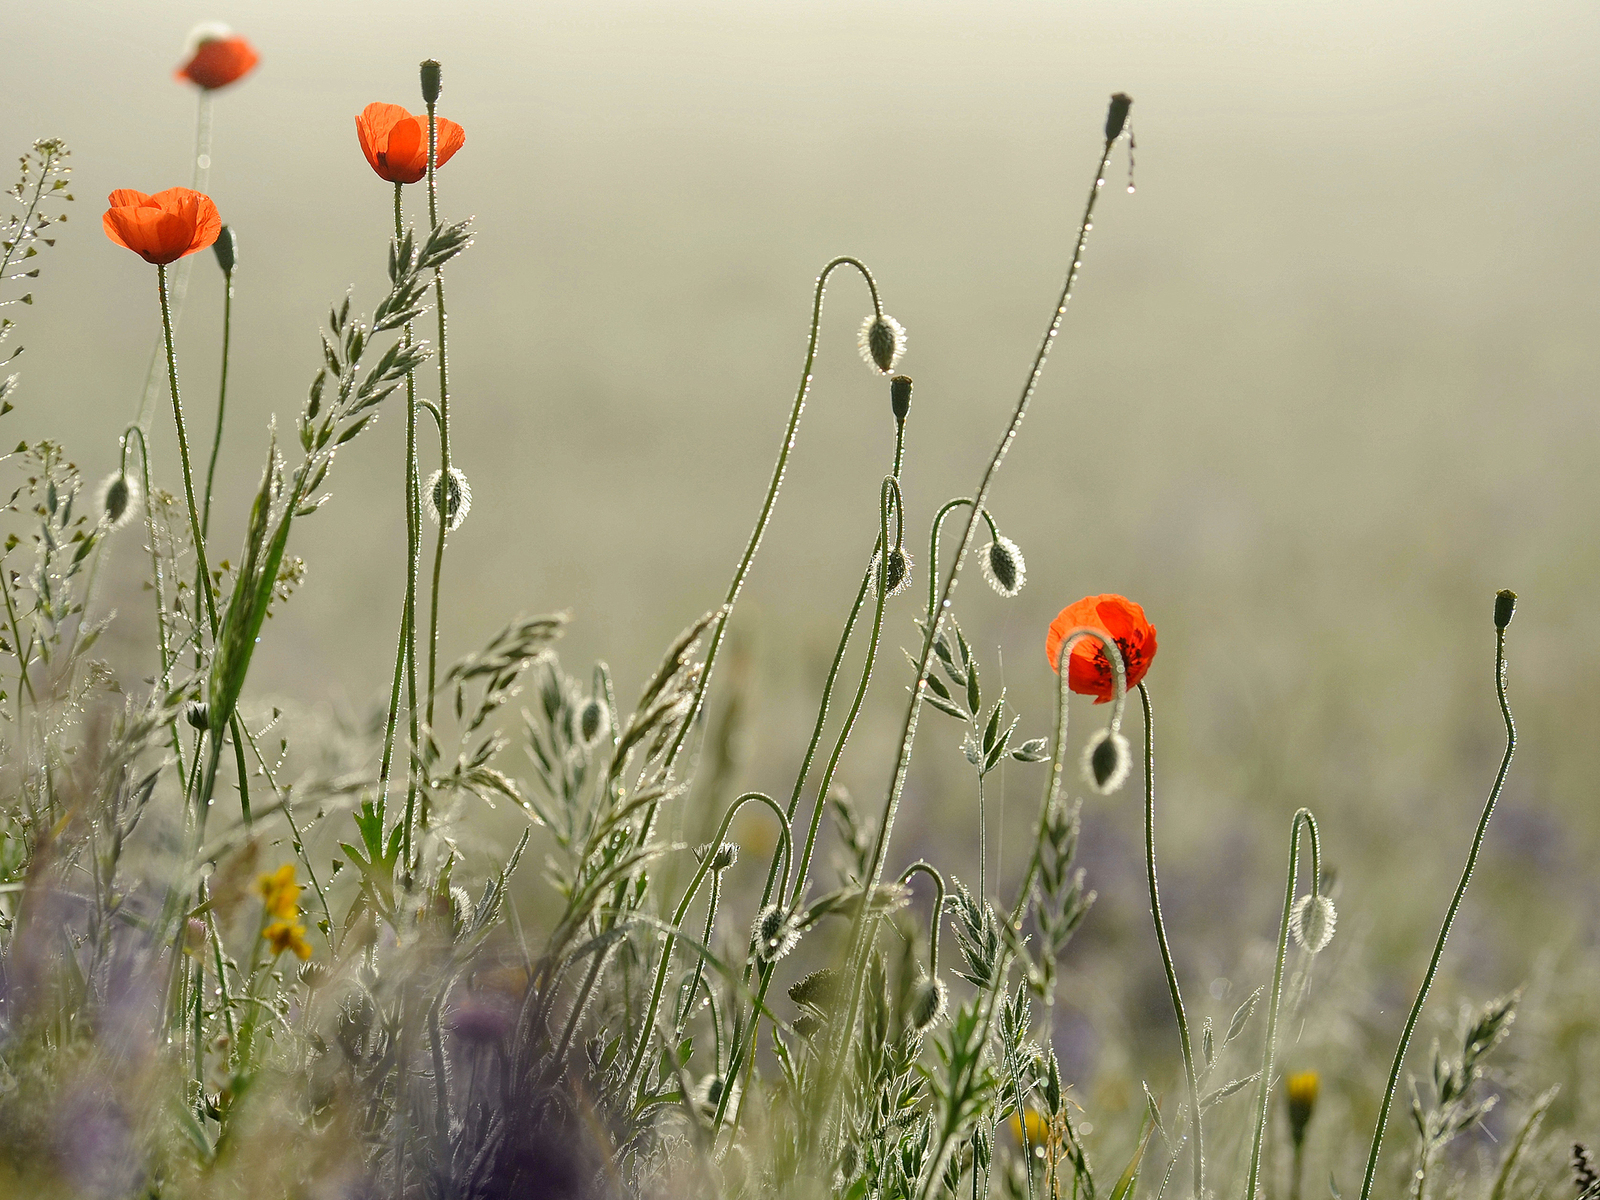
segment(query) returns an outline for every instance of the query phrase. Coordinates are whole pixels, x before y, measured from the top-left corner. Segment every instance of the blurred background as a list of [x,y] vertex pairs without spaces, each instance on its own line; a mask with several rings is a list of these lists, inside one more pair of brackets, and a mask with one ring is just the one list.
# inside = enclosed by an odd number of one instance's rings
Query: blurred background
[[[909,336],[903,370],[916,379],[906,471],[914,586],[891,604],[879,679],[840,776],[865,810],[877,811],[902,710],[931,514],[945,498],[970,493],[1015,400],[1062,280],[1112,90],[1132,94],[1137,164],[1118,147],[1067,325],[991,499],[994,517],[1027,554],[1028,587],[1007,602],[968,574],[956,607],[994,694],[1003,683],[1026,737],[1049,732],[1053,681],[1041,649],[1048,620],[1082,594],[1119,591],[1141,602],[1161,637],[1153,672],[1165,909],[1192,1004],[1223,1021],[1268,969],[1291,815],[1303,803],[1319,814],[1342,915],[1329,978],[1344,1017],[1306,1023],[1293,1054],[1337,1079],[1386,1059],[1463,857],[1504,736],[1493,692],[1493,592],[1520,591],[1509,669],[1522,743],[1419,1042],[1451,1026],[1456,1004],[1529,984],[1527,1088],[1564,1080],[1557,1120],[1594,1126],[1600,738],[1600,500],[1596,317],[1600,9],[1589,3],[679,3],[74,3],[31,53],[13,49],[0,91],[10,152],[50,135],[71,145],[77,203],[21,320],[23,385],[7,437],[63,439],[91,481],[113,468],[119,428],[134,417],[158,318],[150,269],[100,235],[101,198],[115,186],[153,191],[190,182],[195,95],[172,78],[191,25],[221,18],[257,45],[261,67],[216,97],[211,193],[241,241],[216,558],[237,545],[273,414],[287,430],[320,359],[316,332],[331,299],[368,310],[382,292],[392,193],[362,159],[351,118],[372,100],[420,108],[416,62],[443,60],[442,114],[466,127],[466,146],[439,174],[443,214],[476,217],[477,244],[449,270],[453,436],[474,504],[446,559],[444,658],[467,653],[517,611],[572,610],[562,660],[577,675],[604,657],[631,698],[674,633],[719,600],[755,517],[799,376],[815,273],[837,253],[862,257]],[[878,487],[894,445],[886,385],[859,362],[854,338],[869,304],[858,280],[838,273],[827,297],[813,391],[781,500],[736,617],[710,712],[729,786],[788,794],[835,642],[874,536]],[[368,726],[386,698],[403,565],[402,419],[392,410],[336,464],[333,503],[296,529],[307,583],[264,633],[252,690],[325,726]],[[1057,1042],[1103,1108],[1138,1110],[1137,1079],[1173,1088],[1176,1057],[1143,889],[1139,788],[1085,803],[1081,862],[1100,898],[1065,963]],[[928,716],[890,866],[926,853],[966,878],[976,872],[975,792],[953,720]],[[192,436],[209,444],[218,356],[221,276],[209,254],[197,255],[178,342]],[[1012,763],[991,787],[991,873],[1020,870],[1044,769]],[[149,614],[132,536],[117,548],[101,597],[119,612],[110,651],[131,675],[147,671]],[[157,396],[157,474],[178,490],[169,411]]]

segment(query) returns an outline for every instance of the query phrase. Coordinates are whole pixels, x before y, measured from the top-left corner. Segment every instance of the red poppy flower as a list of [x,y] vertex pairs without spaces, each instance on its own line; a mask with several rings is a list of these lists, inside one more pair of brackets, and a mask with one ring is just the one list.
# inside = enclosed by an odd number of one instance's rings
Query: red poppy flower
[[221,223],[217,208],[209,196],[180,186],[150,196],[132,189],[117,189],[108,196],[109,208],[103,216],[103,226],[108,237],[116,243],[133,251],[152,264],[165,265],[212,245],[220,235]]
[[[1147,620],[1141,607],[1117,594],[1105,594],[1085,598],[1063,609],[1051,623],[1046,640],[1046,650],[1052,670],[1058,669],[1061,645],[1070,630],[1086,627],[1101,630],[1114,640],[1123,658],[1128,689],[1135,687],[1147,673],[1157,649],[1156,630]],[[1096,696],[1096,703],[1110,702],[1114,695],[1114,668],[1102,645],[1092,638],[1082,638],[1074,643],[1068,658],[1068,681],[1070,690],[1079,694]]]
[[[369,163],[378,175],[389,182],[406,184],[419,181],[427,174],[428,128],[426,114],[413,115],[401,106],[381,103],[368,104],[355,119],[359,142]],[[442,166],[465,144],[464,130],[458,123],[436,117],[436,166]]]
[[191,58],[174,73],[178,80],[191,82],[208,91],[220,88],[235,82],[251,71],[259,61],[259,55],[249,42],[221,24],[198,27],[190,36]]

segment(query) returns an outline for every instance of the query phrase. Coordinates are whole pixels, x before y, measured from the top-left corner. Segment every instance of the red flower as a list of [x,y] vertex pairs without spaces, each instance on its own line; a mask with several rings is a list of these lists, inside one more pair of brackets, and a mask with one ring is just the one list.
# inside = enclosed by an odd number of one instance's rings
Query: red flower
[[212,245],[220,234],[221,218],[211,197],[182,187],[168,189],[152,196],[130,189],[117,189],[108,196],[109,208],[103,216],[103,226],[108,237],[116,243],[133,251],[152,264],[165,265]]
[[[1157,651],[1156,630],[1147,620],[1141,607],[1119,595],[1105,594],[1085,598],[1063,609],[1050,625],[1046,641],[1047,656],[1053,670],[1058,670],[1061,646],[1067,634],[1075,628],[1099,629],[1114,640],[1124,660],[1127,686],[1130,690],[1143,679]],[[1068,658],[1068,681],[1070,690],[1079,694],[1096,696],[1096,704],[1112,701],[1114,693],[1114,671],[1111,661],[1098,641],[1085,637],[1075,642]]]
[[[390,183],[416,183],[427,174],[428,128],[426,115],[413,115],[399,105],[374,103],[368,105],[355,119],[358,136],[364,154],[375,172]],[[436,167],[444,165],[465,143],[464,130],[458,123],[436,117]]]
[[259,61],[259,55],[249,42],[222,25],[208,25],[197,28],[190,36],[191,58],[174,73],[178,80],[191,82],[208,91],[220,88],[235,82],[251,71]]

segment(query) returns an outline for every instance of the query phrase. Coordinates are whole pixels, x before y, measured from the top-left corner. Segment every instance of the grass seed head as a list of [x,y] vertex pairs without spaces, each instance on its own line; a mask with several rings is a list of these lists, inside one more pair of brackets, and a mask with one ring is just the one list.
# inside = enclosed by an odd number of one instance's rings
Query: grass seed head
[[610,712],[604,701],[597,697],[591,697],[580,711],[578,732],[584,748],[592,750],[610,726]]

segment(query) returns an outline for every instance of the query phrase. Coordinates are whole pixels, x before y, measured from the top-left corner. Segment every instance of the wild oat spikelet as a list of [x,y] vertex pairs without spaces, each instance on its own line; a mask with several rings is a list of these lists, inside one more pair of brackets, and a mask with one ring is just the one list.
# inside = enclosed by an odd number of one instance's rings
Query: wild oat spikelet
[[1026,564],[1019,547],[1011,539],[1001,536],[983,549],[981,557],[981,571],[983,576],[996,593],[1005,598],[1012,598],[1018,594],[1026,582]]
[[1101,729],[1092,736],[1085,748],[1082,763],[1083,776],[1089,787],[1099,794],[1108,795],[1120,789],[1126,781],[1131,767],[1131,755],[1128,742],[1121,734],[1108,729]]
[[140,495],[139,486],[136,480],[122,470],[108,476],[102,481],[97,494],[97,504],[101,515],[100,519],[106,532],[116,531],[132,521],[136,511]]
[[424,489],[424,499],[429,517],[435,524],[439,524],[444,513],[446,533],[452,533],[460,527],[470,510],[472,501],[472,493],[466,477],[462,471],[452,466],[449,472],[448,484],[437,469],[429,476]]
[[1317,894],[1308,894],[1296,902],[1291,914],[1291,929],[1296,943],[1312,954],[1318,953],[1327,946],[1333,935],[1337,917],[1334,905],[1328,897]]
[[904,327],[893,318],[886,315],[869,315],[863,322],[859,335],[858,344],[863,361],[878,373],[884,375],[889,375],[905,352],[906,335]]

